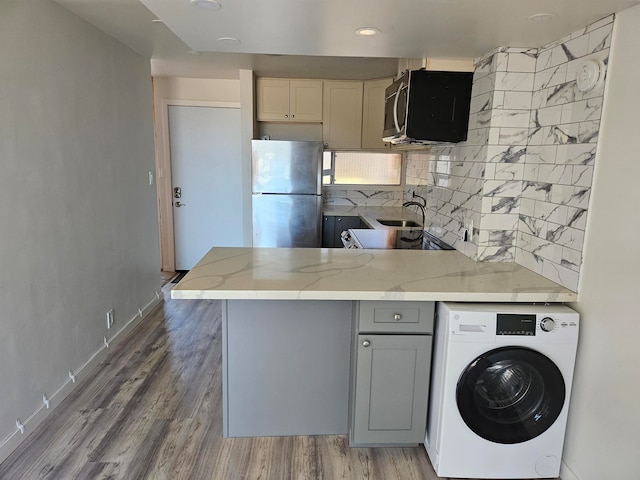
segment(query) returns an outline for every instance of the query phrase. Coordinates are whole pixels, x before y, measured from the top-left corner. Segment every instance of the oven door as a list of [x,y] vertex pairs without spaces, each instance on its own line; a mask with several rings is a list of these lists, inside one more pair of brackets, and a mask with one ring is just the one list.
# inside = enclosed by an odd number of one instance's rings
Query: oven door
[[541,353],[529,348],[514,346],[509,346],[492,350],[474,359],[459,378],[456,393],[457,406],[462,419],[472,431],[484,439],[501,444],[512,444],[525,442],[534,438],[546,431],[556,421],[564,405],[566,392],[562,374],[554,362]]

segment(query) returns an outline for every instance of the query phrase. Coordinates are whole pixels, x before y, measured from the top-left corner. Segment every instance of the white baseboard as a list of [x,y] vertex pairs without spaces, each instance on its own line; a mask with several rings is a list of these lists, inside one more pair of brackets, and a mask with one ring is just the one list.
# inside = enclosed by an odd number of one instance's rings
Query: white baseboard
[[60,386],[56,392],[49,397],[49,409],[43,405],[22,421],[25,428],[25,434],[21,433],[18,429],[13,433],[0,442],[0,464],[27,438],[29,433],[33,432],[62,402],[82,381],[91,371],[95,367],[107,357],[109,350],[126,338],[127,334],[145,318],[162,300],[162,296],[156,293],[156,298],[152,299],[146,306],[141,309],[142,315],[138,314],[131,319],[109,339],[109,348],[104,346],[94,353],[88,361],[72,372],[75,376],[75,383],[70,379]]
[[580,480],[567,465],[563,462],[561,464],[560,472],[560,476],[561,480]]

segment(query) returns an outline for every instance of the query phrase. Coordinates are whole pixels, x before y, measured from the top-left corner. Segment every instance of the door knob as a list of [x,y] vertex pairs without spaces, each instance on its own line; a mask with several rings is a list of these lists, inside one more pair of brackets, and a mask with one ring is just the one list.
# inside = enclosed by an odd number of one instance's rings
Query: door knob
[[180,207],[186,206],[186,204],[179,202],[181,201],[176,201],[174,205],[179,208]]

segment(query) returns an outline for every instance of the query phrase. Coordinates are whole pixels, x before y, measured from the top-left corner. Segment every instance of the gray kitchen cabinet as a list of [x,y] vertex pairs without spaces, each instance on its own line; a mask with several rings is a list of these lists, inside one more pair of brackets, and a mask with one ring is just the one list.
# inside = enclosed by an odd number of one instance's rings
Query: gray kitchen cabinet
[[395,333],[432,334],[434,330],[434,320],[435,302],[408,302],[386,301],[361,301],[359,305],[359,331],[369,333]]
[[352,446],[414,445],[423,442],[425,435],[430,378],[434,304],[430,302],[396,302],[386,301],[366,302],[357,302],[355,311],[357,332],[354,336],[355,342],[352,348],[352,376],[350,400],[350,417],[349,440]]
[[324,248],[336,248],[335,243],[335,217],[329,216],[324,215],[322,225],[322,241],[321,246]]
[[348,432],[349,372],[353,301],[297,300],[286,301],[274,300],[229,300],[223,303],[222,321],[223,391],[223,427],[225,437],[312,435],[344,435]]
[[323,218],[322,248],[342,248],[341,233],[345,230],[356,228],[366,228],[359,216],[329,216],[325,215]]

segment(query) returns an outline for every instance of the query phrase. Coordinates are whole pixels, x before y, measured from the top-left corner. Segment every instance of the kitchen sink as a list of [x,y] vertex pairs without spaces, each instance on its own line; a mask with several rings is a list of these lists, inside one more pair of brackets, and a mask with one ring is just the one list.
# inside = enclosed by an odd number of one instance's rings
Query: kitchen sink
[[422,227],[419,223],[411,220],[397,219],[377,219],[378,222],[383,225],[393,227],[402,227],[406,228],[413,227]]

